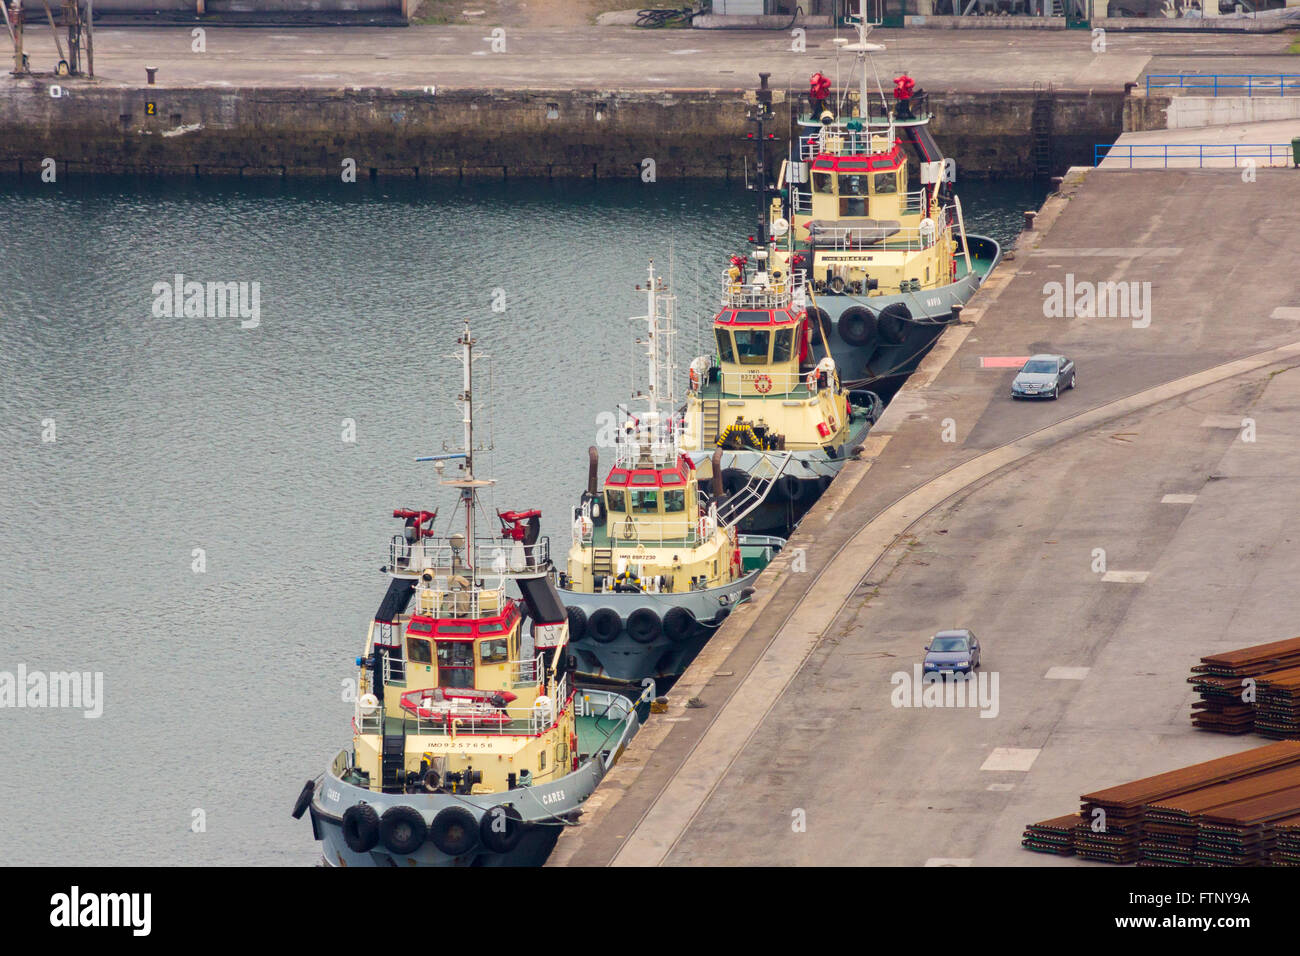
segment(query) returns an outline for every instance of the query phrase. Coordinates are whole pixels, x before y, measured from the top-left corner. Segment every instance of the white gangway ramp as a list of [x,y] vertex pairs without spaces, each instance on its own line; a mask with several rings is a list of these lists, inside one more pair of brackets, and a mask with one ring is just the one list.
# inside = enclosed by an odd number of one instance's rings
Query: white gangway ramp
[[774,455],[762,455],[759,464],[751,473],[749,482],[737,492],[726,499],[716,510],[716,515],[719,526],[726,528],[737,524],[764,501],[775,485],[776,481],[783,475],[793,455],[793,451],[787,451],[779,459]]

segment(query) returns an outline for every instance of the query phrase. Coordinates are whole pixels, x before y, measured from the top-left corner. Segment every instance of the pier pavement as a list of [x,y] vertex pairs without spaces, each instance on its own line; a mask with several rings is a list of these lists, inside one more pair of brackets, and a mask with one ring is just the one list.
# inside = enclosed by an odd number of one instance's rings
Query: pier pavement
[[[432,85],[454,89],[750,89],[759,70],[772,72],[774,88],[804,90],[808,75],[820,69],[834,75],[834,31],[808,28],[805,52],[794,52],[789,31],[647,30],[616,26],[525,27],[486,22],[469,26],[446,25],[399,28],[323,28],[301,29],[204,27],[203,52],[196,52],[192,26],[97,29],[95,36],[95,84],[144,88],[146,66],[156,68],[159,87],[292,88],[308,89],[350,87],[420,89]],[[872,37],[888,46],[876,59],[882,70],[911,71],[927,88],[965,92],[1032,88],[1035,83],[1065,91],[1122,89],[1146,70],[1203,72],[1272,73],[1293,70],[1294,57],[1284,56],[1291,35],[1109,33],[1104,53],[1094,52],[1092,37],[1083,31],[1003,30],[877,30]],[[34,71],[52,72],[58,58],[48,26],[29,14],[25,44]],[[494,53],[494,30],[502,31]]]
[[[1248,183],[1235,170],[1071,171],[1066,183],[888,409],[858,459],[850,463],[761,580],[753,605],[738,609],[673,690],[667,713],[653,716],[551,857],[551,864],[624,865],[694,864],[1101,865],[1028,853],[1018,846],[1023,825],[1075,810],[1081,793],[1259,745],[1260,738],[1211,736],[1191,729],[1188,669],[1204,654],[1296,635],[1300,597],[1292,582],[1300,551],[1295,502],[1300,489],[1300,303],[1291,238],[1300,226],[1300,179],[1293,170],[1263,169]],[[984,644],[983,670],[999,682],[984,707],[896,707],[932,633],[950,627],[971,627]],[[1014,402],[1008,392],[1014,364],[1035,352],[1063,352],[1078,362],[1078,387],[1056,401]],[[1045,302],[1058,282],[1077,291],[1086,283],[1133,282],[1150,297],[1130,314],[1047,316]]]

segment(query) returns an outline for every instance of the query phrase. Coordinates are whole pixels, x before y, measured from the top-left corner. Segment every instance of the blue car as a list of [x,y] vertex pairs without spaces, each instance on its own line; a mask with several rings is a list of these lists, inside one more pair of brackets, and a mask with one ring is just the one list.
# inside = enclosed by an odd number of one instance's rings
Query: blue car
[[980,665],[980,646],[973,632],[968,629],[952,629],[938,632],[926,646],[926,653],[923,663],[923,673],[936,675],[950,673],[972,675]]

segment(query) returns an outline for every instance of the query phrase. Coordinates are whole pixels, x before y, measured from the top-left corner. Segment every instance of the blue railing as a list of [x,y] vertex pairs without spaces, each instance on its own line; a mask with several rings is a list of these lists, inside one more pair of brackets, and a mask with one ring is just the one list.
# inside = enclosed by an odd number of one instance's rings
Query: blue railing
[[1103,160],[1127,161],[1129,168],[1133,168],[1135,160],[1161,160],[1162,168],[1169,168],[1171,159],[1176,162],[1183,161],[1177,168],[1202,168],[1207,160],[1231,160],[1233,167],[1240,166],[1242,161],[1252,160],[1263,166],[1292,165],[1292,148],[1289,144],[1095,144],[1094,149],[1094,166],[1100,166]]
[[1300,74],[1157,74],[1146,76],[1146,91],[1148,96],[1155,89],[1206,90],[1210,96],[1218,96],[1221,91],[1245,90],[1245,96],[1277,94],[1284,97],[1289,89],[1292,93],[1300,91]]

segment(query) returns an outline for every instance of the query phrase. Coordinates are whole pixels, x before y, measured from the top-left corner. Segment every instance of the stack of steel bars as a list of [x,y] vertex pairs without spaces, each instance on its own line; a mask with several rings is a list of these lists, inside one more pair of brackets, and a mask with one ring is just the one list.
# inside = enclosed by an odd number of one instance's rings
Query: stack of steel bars
[[1277,838],[1271,861],[1273,866],[1300,867],[1300,814],[1277,821],[1274,825]]
[[[1144,831],[1144,815],[1148,806],[1232,781],[1253,778],[1289,767],[1300,767],[1300,741],[1283,741],[1081,796],[1082,808],[1073,829],[1073,850],[1085,859],[1116,863],[1134,863],[1141,857],[1144,839],[1163,852],[1166,859],[1152,857],[1152,865],[1171,865],[1190,860],[1186,838],[1193,835],[1183,817],[1154,816],[1161,827],[1148,838]],[[1031,844],[1048,842],[1046,837],[1068,824],[1070,817],[1060,817],[1027,826],[1021,845],[1042,852],[1062,852]],[[1273,780],[1244,791],[1247,797],[1275,791],[1279,781]],[[1225,801],[1208,804],[1215,808]]]
[[1285,670],[1266,673],[1257,679],[1254,729],[1258,734],[1275,739],[1300,739],[1300,666]]
[[[1144,811],[1140,866],[1188,866],[1199,860],[1202,853],[1211,856],[1222,851],[1232,856],[1236,844],[1229,838],[1230,847],[1222,847],[1223,835],[1217,827],[1206,828],[1206,821],[1216,814],[1233,814],[1254,800],[1267,795],[1275,798],[1279,805],[1292,801],[1300,790],[1300,764],[1202,788],[1147,804]],[[1295,810],[1300,812],[1300,802],[1296,802]]]
[[[1300,666],[1300,637],[1203,657],[1188,679],[1202,698],[1193,707],[1192,721],[1195,728],[1228,734],[1243,734],[1257,729],[1256,706],[1248,679],[1263,680],[1263,675]],[[1293,730],[1289,733],[1271,733],[1267,735],[1292,739],[1300,738],[1300,732]]]
[[1202,866],[1256,866],[1269,865],[1276,841],[1275,823],[1300,813],[1300,786],[1288,790],[1265,794],[1205,813],[1199,820],[1195,863]]
[[1075,850],[1073,832],[1080,823],[1081,818],[1078,812],[1027,826],[1022,836],[1022,846],[1030,850],[1064,856],[1074,855]]

